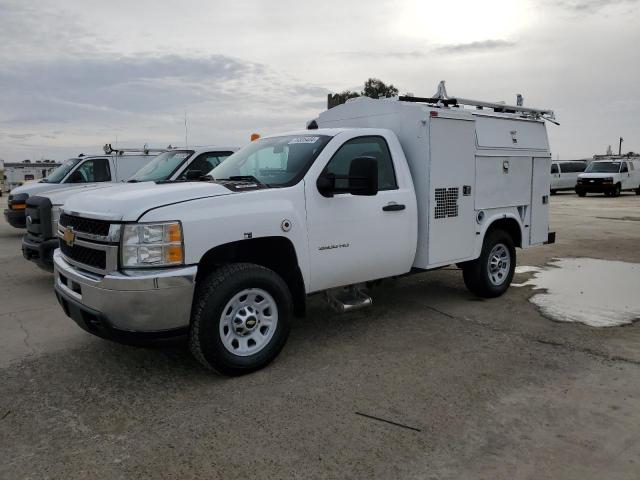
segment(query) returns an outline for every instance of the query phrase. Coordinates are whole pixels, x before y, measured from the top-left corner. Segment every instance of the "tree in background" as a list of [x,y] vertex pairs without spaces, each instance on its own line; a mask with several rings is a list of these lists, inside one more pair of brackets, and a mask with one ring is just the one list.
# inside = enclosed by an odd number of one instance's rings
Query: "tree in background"
[[344,103],[349,99],[361,96],[366,96],[371,98],[375,98],[395,96],[398,94],[398,89],[392,84],[387,85],[382,80],[375,78],[369,78],[364,84],[364,89],[360,92],[348,90],[335,94],[328,94],[328,109]]

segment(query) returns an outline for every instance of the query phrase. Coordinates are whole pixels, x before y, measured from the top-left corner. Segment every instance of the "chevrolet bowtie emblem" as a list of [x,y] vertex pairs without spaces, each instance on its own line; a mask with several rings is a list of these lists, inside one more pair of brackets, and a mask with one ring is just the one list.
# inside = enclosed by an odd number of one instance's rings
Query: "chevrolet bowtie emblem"
[[72,227],[66,227],[64,231],[62,239],[68,246],[72,247],[74,243],[75,239],[75,234]]

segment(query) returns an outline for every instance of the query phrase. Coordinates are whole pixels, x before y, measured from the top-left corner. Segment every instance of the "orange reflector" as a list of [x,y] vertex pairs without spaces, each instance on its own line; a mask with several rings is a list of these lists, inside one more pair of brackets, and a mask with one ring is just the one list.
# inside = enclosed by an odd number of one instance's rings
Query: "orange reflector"
[[22,203],[23,204],[12,204],[10,207],[10,209],[15,210],[22,210],[26,208],[26,204]]
[[181,242],[182,240],[180,225],[176,223],[177,224],[171,224],[167,225],[167,230],[166,232],[167,236],[167,240],[165,241],[172,242]]
[[165,261],[168,263],[182,263],[183,259],[183,251],[181,245],[170,245],[165,247]]
[[260,134],[256,133],[252,133],[250,137],[250,140],[253,141],[258,140],[260,138]]

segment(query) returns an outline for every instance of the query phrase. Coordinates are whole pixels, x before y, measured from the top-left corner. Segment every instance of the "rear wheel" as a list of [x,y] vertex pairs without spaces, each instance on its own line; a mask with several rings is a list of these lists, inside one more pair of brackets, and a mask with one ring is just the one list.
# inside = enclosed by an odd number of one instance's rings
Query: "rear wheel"
[[271,270],[255,264],[242,263],[223,266],[215,270],[202,280],[198,286],[194,300],[190,332],[190,345],[192,353],[204,366],[226,375],[239,375],[257,370],[267,365],[280,353],[287,339],[290,327],[289,322],[292,309],[292,302],[289,290],[283,279]]
[[508,288],[513,278],[516,262],[516,255],[514,243],[510,235],[502,230],[496,229],[487,233],[484,240],[481,254],[479,259],[463,264],[463,278],[466,286],[473,293],[481,297],[491,298],[502,295]]

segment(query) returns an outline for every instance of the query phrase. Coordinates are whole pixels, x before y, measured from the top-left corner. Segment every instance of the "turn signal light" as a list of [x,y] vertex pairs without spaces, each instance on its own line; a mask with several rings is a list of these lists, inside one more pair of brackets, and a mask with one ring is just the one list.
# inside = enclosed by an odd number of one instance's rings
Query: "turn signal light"
[[166,263],[181,263],[183,260],[183,250],[181,245],[170,245],[165,247],[165,259]]
[[26,204],[22,203],[17,203],[19,204],[12,204],[10,207],[10,209],[15,210],[23,210],[26,208]]

